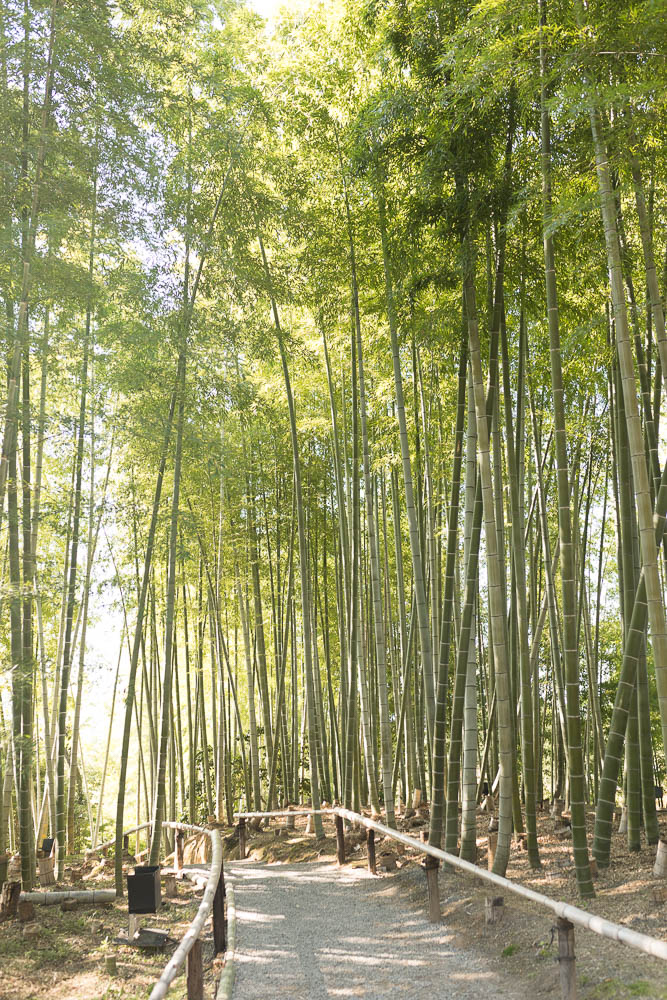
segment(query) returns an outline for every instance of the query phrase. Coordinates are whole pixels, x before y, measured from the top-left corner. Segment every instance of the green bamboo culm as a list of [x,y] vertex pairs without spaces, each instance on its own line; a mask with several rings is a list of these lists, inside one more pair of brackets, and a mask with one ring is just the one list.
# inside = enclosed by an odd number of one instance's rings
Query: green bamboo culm
[[547,63],[544,32],[546,21],[546,0],[539,0],[541,97],[541,152],[545,271],[556,458],[563,632],[563,658],[564,662],[567,723],[567,744],[569,767],[571,818],[574,858],[578,890],[583,899],[595,896],[591,875],[588,849],[579,692],[579,658],[577,644],[576,582],[572,536],[570,483],[567,444],[554,245],[550,229],[552,211],[550,119],[547,104]]

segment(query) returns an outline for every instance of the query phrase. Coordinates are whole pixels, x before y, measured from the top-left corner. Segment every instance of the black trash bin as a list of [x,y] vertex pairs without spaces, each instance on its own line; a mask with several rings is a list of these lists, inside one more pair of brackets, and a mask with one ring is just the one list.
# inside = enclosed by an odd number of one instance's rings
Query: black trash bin
[[137,866],[127,874],[128,902],[128,913],[135,914],[157,913],[161,906],[161,893],[160,866],[152,866]]

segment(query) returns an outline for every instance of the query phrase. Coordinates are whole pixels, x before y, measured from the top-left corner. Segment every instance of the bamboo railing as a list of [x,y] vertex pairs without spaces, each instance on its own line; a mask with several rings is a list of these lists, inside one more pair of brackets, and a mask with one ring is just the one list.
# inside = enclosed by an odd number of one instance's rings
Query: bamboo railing
[[334,816],[336,821],[338,862],[342,864],[345,859],[343,820],[364,826],[369,833],[369,868],[375,864],[374,838],[375,831],[417,851],[426,856],[424,867],[426,871],[429,900],[429,912],[432,920],[440,920],[440,903],[438,893],[437,874],[439,863],[443,862],[468,873],[496,887],[524,898],[555,913],[558,919],[559,957],[563,1000],[573,1000],[576,996],[574,941],[574,924],[600,935],[667,962],[667,942],[628,928],[564,902],[556,900],[433,846],[422,842],[376,821],[341,807],[333,807],[319,810],[305,808],[264,812],[240,812],[236,814],[239,824],[240,858],[245,857],[245,820],[252,819],[320,814]]
[[[178,973],[187,960],[188,998],[200,996],[201,992],[197,984],[202,982],[202,962],[200,936],[203,927],[209,916],[213,913],[213,928],[214,950],[216,954],[226,951],[226,932],[224,908],[225,892],[221,835],[219,829],[172,822],[162,822],[162,828],[176,830],[176,844],[174,854],[174,868],[186,877],[188,873],[183,867],[183,834],[187,832],[205,834],[211,840],[212,856],[209,871],[196,870],[197,882],[205,882],[203,899],[193,920],[151,991],[149,1000],[163,1000]],[[90,903],[112,902],[116,897],[115,890],[58,890],[49,892],[23,892],[19,898],[40,904],[54,904],[69,900]],[[123,837],[152,827],[151,823],[145,823],[124,832]],[[116,838],[98,846],[97,850],[113,846]]]
[[[181,941],[168,962],[150,994],[149,1000],[163,1000],[175,978],[186,961],[194,953],[196,957],[194,962],[188,966],[188,995],[195,995],[196,989],[194,982],[201,980],[201,947],[199,939],[204,924],[213,910],[214,934],[214,945],[216,952],[224,949],[224,879],[221,835],[218,829],[170,822],[163,822],[163,827],[176,830],[178,835],[184,832],[204,833],[210,838],[212,851],[211,864],[205,889],[198,911]],[[180,868],[182,862],[181,851],[177,843],[175,854],[175,867]]]
[[[149,821],[124,831],[123,837],[128,837],[133,834],[140,832],[147,829],[151,829],[152,825]],[[88,849],[90,853],[98,852],[115,846],[115,837],[105,842],[97,844],[96,846]]]

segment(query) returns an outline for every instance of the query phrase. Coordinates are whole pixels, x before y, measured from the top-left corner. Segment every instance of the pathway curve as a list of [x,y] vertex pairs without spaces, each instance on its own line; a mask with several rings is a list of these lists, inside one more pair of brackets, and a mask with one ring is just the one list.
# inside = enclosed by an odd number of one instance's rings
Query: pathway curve
[[236,975],[233,1000],[270,1000],[286,996],[296,1000],[328,1000],[332,998],[364,998],[368,1000],[400,1000],[429,997],[456,1000],[523,1000],[523,994],[513,991],[478,953],[454,947],[444,925],[434,925],[412,909],[390,880],[375,878],[362,869],[340,868],[329,863],[268,864],[236,861],[225,865],[234,883],[237,910]]

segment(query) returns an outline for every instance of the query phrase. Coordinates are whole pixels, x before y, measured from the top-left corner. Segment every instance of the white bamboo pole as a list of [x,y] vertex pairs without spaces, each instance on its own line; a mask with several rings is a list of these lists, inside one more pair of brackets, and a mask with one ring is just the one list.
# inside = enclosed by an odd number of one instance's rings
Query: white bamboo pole
[[204,924],[211,912],[213,901],[218,884],[222,865],[222,843],[219,830],[168,822],[163,822],[163,827],[179,830],[188,830],[207,834],[211,840],[212,850],[212,857],[209,877],[203,897],[196,915],[151,992],[148,1000],[161,1000],[166,996],[171,984],[178,973],[191,949],[199,937]]
[[225,954],[225,964],[218,983],[216,1000],[231,1000],[234,982],[236,965],[234,958],[236,943],[236,911],[233,885],[229,882],[226,888],[227,910],[227,946]]
[[57,904],[67,900],[74,900],[80,902],[96,903],[113,901],[116,897],[116,890],[65,890],[61,891],[47,891],[43,892],[37,891],[21,892],[20,901],[29,901],[35,904]]
[[96,849],[97,840],[101,823],[103,797],[106,778],[112,733],[117,688],[126,628],[125,623],[122,632],[117,665],[114,682],[110,712],[109,725],[101,780],[98,798],[96,819],[94,829],[92,836],[91,845],[92,850]]
[[[142,831],[151,827],[151,822],[146,822],[124,831],[122,836],[127,836]],[[96,846],[95,851],[99,851],[111,847],[115,846],[116,841],[114,836],[114,838]]]

